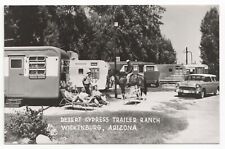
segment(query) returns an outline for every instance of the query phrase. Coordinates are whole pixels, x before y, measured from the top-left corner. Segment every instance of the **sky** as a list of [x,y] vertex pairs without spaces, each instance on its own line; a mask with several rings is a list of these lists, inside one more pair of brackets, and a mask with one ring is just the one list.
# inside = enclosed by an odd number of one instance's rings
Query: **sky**
[[[164,23],[161,27],[161,31],[164,36],[165,34],[165,37],[170,39],[175,50],[177,54],[177,62],[185,64],[186,62],[185,50],[186,46],[190,52],[191,50],[193,57],[193,64],[194,62],[199,63],[201,63],[200,52],[199,46],[200,47],[201,34],[200,30],[201,22],[205,15],[207,11],[209,11],[211,7],[214,7],[211,5],[194,5],[196,6],[188,5],[183,6],[181,5],[165,5],[162,7],[166,8],[166,12],[164,12],[162,20],[163,24]],[[191,53],[189,52],[189,53],[188,62],[191,63]]]

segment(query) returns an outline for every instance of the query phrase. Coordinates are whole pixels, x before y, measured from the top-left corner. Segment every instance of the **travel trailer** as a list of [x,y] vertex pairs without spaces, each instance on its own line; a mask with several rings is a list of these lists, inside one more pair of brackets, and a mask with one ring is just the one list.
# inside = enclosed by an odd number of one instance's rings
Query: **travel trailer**
[[69,80],[72,84],[72,85],[77,87],[78,88],[82,88],[83,86],[83,85],[82,81],[89,69],[91,71],[92,85],[97,85],[97,86],[99,90],[103,90],[107,88],[107,83],[109,67],[109,64],[104,61],[100,60],[77,60],[72,58],[70,59],[69,74]]
[[186,69],[184,65],[180,64],[157,64],[158,72],[159,70],[160,74],[159,79],[161,83],[174,83],[182,81],[185,79],[186,71]]
[[207,74],[208,72],[208,66],[205,64],[187,64],[189,65],[185,65],[186,71],[187,69],[187,74]]
[[[157,88],[159,85],[159,78],[160,72],[158,70],[157,65],[153,64],[155,63],[147,62],[143,62],[133,61],[131,62],[133,66],[133,72],[136,73],[137,73],[144,76],[145,79],[148,86],[152,85],[152,84],[156,86]],[[117,62],[117,70],[119,70],[121,72],[125,72],[127,68],[127,63],[124,61],[119,61],[121,62]],[[109,63],[111,67],[110,67],[111,69],[115,69],[114,62],[109,62]],[[112,70],[111,72],[113,72]],[[112,74],[111,75],[112,77]]]
[[[147,82],[147,84],[154,84],[158,87],[159,83],[174,83],[178,82],[186,80],[185,79],[186,75],[191,74],[204,74],[208,73],[208,66],[204,64],[193,64],[189,65],[177,64],[156,64],[149,62],[141,62],[133,61],[131,62],[137,72],[141,74],[143,73]],[[121,72],[125,72],[127,68],[127,65],[125,61],[119,61],[121,62],[117,62],[117,70],[119,70]],[[109,62],[110,66],[110,69],[114,70],[115,69],[114,62]],[[113,74],[109,75],[112,76]]]
[[160,75],[159,79],[161,83],[165,82],[166,83],[170,83],[184,81],[186,76],[189,74],[204,74],[208,73],[208,66],[204,64],[193,64],[189,65],[177,64],[157,64],[158,69],[160,73]]
[[32,46],[28,47],[4,47],[4,91],[5,97],[10,99],[14,98],[21,99],[55,99],[59,98],[60,94],[59,92],[60,88],[60,81],[66,81],[68,76],[69,57],[67,53],[63,50],[55,47],[45,46]]
[[[158,70],[157,65],[153,64],[152,64],[148,62],[144,63],[146,62],[138,63],[137,62],[133,64],[133,70],[134,74],[135,72],[140,74],[144,76],[145,79],[148,86],[151,86],[152,84],[156,86],[157,88],[159,85],[159,80],[160,72]],[[125,63],[125,66],[124,64],[120,70],[120,72],[125,72],[126,68],[127,70],[127,66]]]
[[147,85],[152,85],[152,84],[156,86],[157,87],[158,87],[160,82],[159,81],[160,72],[159,71],[157,65],[152,64],[150,65],[144,65],[144,68],[143,72],[144,70],[144,75]]

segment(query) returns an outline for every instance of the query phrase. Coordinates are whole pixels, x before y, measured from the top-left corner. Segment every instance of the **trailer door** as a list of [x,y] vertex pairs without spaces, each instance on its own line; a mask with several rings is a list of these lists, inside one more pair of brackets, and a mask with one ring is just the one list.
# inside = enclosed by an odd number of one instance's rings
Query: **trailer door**
[[9,56],[9,87],[8,85],[9,95],[12,97],[23,97],[24,93],[24,75],[24,56]]

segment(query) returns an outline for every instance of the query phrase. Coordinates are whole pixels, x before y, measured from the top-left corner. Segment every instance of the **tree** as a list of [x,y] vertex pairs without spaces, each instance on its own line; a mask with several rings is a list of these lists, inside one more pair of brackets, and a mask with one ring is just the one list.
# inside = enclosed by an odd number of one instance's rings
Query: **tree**
[[17,33],[18,27],[15,22],[15,21],[12,17],[13,15],[8,6],[5,6],[4,9],[4,17],[5,15],[4,20],[5,18],[4,22],[4,26],[5,40],[5,46],[14,45],[15,40]]
[[30,7],[24,6],[5,6],[5,36],[7,39],[11,39],[14,41],[8,45],[13,46],[11,45],[16,46],[43,45],[43,31],[46,27],[46,19],[47,19],[46,15],[47,15],[45,7],[29,6]]
[[59,28],[59,43],[61,44],[61,48],[62,48],[67,51],[68,50],[75,51],[80,55],[85,54],[86,55],[87,54],[82,52],[86,43],[85,43],[84,39],[85,40],[89,32],[90,28],[83,6],[57,6],[56,11],[57,18],[56,20]]
[[47,25],[43,32],[44,36],[44,40],[43,41],[44,45],[49,46],[61,47],[60,43],[59,42],[59,33],[58,26],[55,22],[51,21],[47,21]]
[[[88,32],[87,26],[88,26],[86,17],[82,6],[5,6],[5,34],[6,40],[5,44],[8,46],[27,46],[31,45],[34,46],[43,45],[47,45],[56,46],[62,48],[67,51],[68,50],[73,50],[79,53],[79,41],[86,32]],[[14,42],[8,42],[12,40]]]
[[202,33],[200,47],[201,53],[202,63],[207,64],[209,67],[209,73],[211,73],[217,75],[218,78],[219,76],[219,15],[218,8],[214,7],[215,8],[211,8],[206,14],[201,24],[201,31]]
[[159,51],[157,62],[157,63],[162,64],[171,64],[176,63],[176,53],[174,49],[170,40],[165,38],[164,36],[159,42],[159,43],[158,47]]
[[[8,42],[7,46],[48,45],[59,47],[67,51],[74,51],[78,53],[80,59],[100,59],[108,61],[112,61],[116,55],[121,57],[121,60],[132,59],[130,60],[147,61],[158,63],[172,63],[175,61],[174,50],[170,41],[162,37],[160,29],[162,13],[166,10],[160,6],[151,6],[147,5],[143,6],[135,5],[123,5],[86,6],[5,6],[5,36],[8,39],[12,39],[16,42]],[[115,27],[113,22],[118,22],[119,26]]]
[[[93,53],[97,58],[97,55],[103,55],[106,59],[113,60],[115,52],[122,60],[128,59],[143,61],[148,61],[157,63],[158,59],[157,54],[159,53],[165,56],[164,52],[165,53],[172,50],[174,54],[174,49],[170,47],[167,49],[162,49],[163,46],[159,43],[168,43],[172,46],[171,42],[166,42],[164,38],[162,38],[160,27],[163,23],[161,21],[161,15],[166,10],[160,6],[117,6],[89,6],[89,13],[93,28],[93,31],[96,36],[95,36],[94,40],[91,41]],[[174,63],[176,59],[174,55],[170,56],[171,52],[168,55],[167,53],[168,59],[163,58],[165,63]],[[118,22],[119,26],[114,27],[114,22]],[[168,48],[168,45],[163,47]],[[159,46],[161,49],[159,50]]]

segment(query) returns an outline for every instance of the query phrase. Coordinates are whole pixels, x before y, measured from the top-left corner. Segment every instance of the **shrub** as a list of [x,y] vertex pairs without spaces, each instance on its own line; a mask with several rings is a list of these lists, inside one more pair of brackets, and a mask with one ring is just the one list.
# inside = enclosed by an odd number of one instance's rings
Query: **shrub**
[[6,125],[6,129],[8,133],[15,137],[19,139],[22,138],[28,138],[30,139],[32,143],[34,143],[36,138],[39,134],[42,134],[47,136],[51,138],[50,132],[47,130],[48,126],[47,122],[43,119],[43,110],[41,110],[35,111],[28,107],[26,107],[26,111],[23,113],[21,113],[17,112],[16,115],[11,116],[9,121]]

